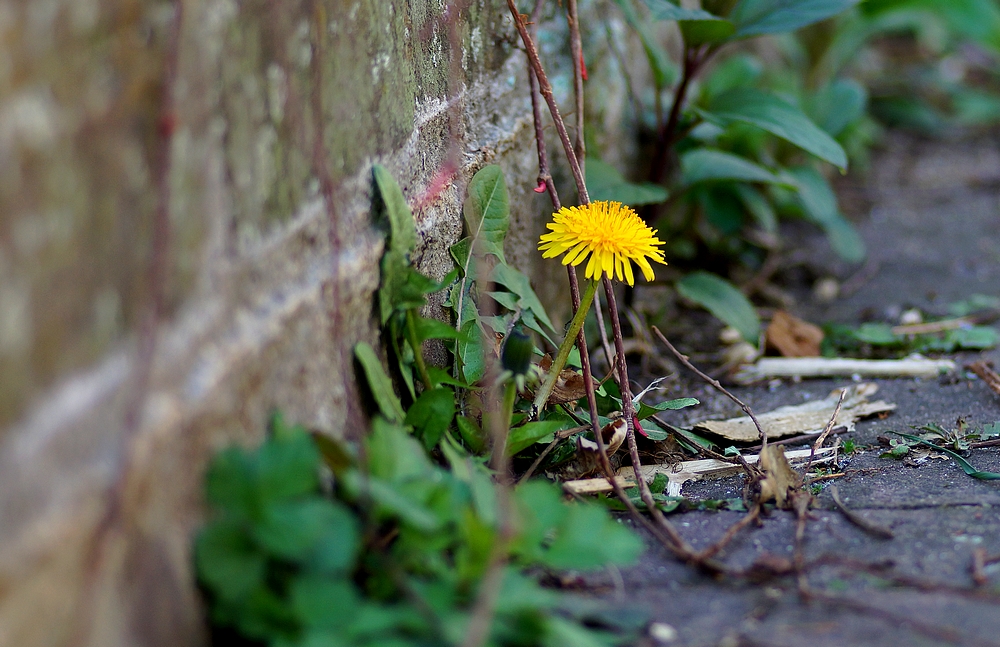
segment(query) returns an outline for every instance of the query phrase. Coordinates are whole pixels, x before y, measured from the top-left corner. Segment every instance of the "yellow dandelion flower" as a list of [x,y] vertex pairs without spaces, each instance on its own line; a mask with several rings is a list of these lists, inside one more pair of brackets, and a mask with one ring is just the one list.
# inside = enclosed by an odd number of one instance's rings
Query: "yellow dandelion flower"
[[648,282],[655,278],[649,259],[666,265],[663,252],[657,247],[664,243],[655,237],[655,232],[632,209],[618,202],[596,201],[587,205],[575,207],[564,207],[554,214],[553,221],[546,226],[551,231],[541,236],[539,247],[545,259],[565,254],[561,262],[565,265],[579,265],[590,255],[585,274],[588,279],[600,279],[605,275],[635,285],[631,263],[636,262]]

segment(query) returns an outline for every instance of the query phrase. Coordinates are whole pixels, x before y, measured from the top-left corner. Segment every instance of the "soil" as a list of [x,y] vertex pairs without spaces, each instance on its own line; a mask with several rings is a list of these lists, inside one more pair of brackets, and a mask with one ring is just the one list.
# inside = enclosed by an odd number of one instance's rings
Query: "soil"
[[[649,536],[648,550],[636,566],[587,578],[610,606],[647,613],[651,621],[671,626],[674,634],[660,626],[661,640],[646,635],[641,644],[681,646],[765,646],[1000,645],[1000,564],[985,567],[986,583],[976,587],[972,577],[973,552],[980,548],[989,556],[1000,554],[1000,482],[971,479],[950,459],[929,459],[917,465],[880,457],[879,436],[932,422],[951,429],[961,417],[973,428],[1000,421],[1000,397],[967,370],[934,380],[880,379],[878,397],[898,405],[889,417],[860,422],[849,437],[861,450],[842,458],[839,468],[846,476],[827,482],[817,496],[805,533],[804,550],[807,563],[823,558],[829,564],[808,569],[807,581],[813,597],[804,597],[794,576],[771,576],[759,581],[705,575],[679,562]],[[816,323],[876,320],[896,322],[903,311],[916,307],[928,315],[945,315],[949,304],[977,294],[1000,296],[1000,141],[995,135],[958,142],[921,140],[894,134],[866,172],[840,182],[839,192],[846,211],[856,221],[869,249],[869,260],[863,268],[846,266],[835,258],[821,237],[806,234],[801,243],[808,261],[800,276],[811,280],[832,276],[852,293],[829,303],[816,302],[800,284],[792,313]],[[744,530],[719,557],[733,567],[787,563],[793,556],[796,521],[792,511],[772,510],[756,525]],[[758,412],[825,396],[850,380],[817,380],[733,389]],[[696,549],[712,544],[745,512],[689,511],[668,517]],[[724,417],[738,413],[735,405],[686,375],[669,396],[693,395],[703,401],[702,410]],[[695,499],[740,497],[744,477],[685,484],[682,494]],[[892,530],[893,539],[879,538],[850,523],[834,506],[829,489],[834,482],[844,503],[858,515]],[[1000,447],[969,451],[966,458],[980,470],[1000,471]],[[961,367],[980,358],[1000,365],[1000,350],[951,355]]]

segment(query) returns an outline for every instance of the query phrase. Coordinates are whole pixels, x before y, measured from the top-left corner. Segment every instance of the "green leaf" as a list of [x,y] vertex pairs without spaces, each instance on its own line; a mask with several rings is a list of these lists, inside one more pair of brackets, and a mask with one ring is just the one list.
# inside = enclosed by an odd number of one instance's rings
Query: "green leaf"
[[680,20],[678,24],[686,47],[696,47],[707,44],[721,44],[728,40],[735,32],[735,25],[730,21],[720,18],[710,19]]
[[313,551],[308,560],[311,570],[324,573],[342,573],[350,571],[354,568],[360,543],[360,532],[358,520],[346,507],[333,501],[333,507],[326,524],[318,538]]
[[682,296],[703,306],[723,322],[736,328],[747,342],[756,343],[759,335],[760,321],[751,303],[740,291],[731,284],[718,276],[701,270],[684,276],[677,284],[678,291]]
[[655,20],[678,21],[682,20],[691,21],[721,21],[725,20],[721,18],[701,9],[684,9],[666,0],[646,0],[646,3],[650,10],[651,17]]
[[459,433],[465,443],[473,453],[480,453],[485,449],[487,437],[476,421],[465,416],[456,416],[456,422]]
[[372,421],[372,429],[366,438],[368,469],[373,477],[390,482],[395,482],[424,476],[430,471],[431,467],[427,454],[417,441],[400,425],[391,423],[379,416],[375,416]]
[[389,241],[391,250],[408,254],[415,248],[417,239],[414,219],[400,188],[389,172],[383,166],[376,164],[373,168],[373,173],[390,225]]
[[[373,174],[389,226],[388,244],[381,262],[381,284],[379,292],[379,299],[381,322],[385,324],[400,302],[412,300],[414,288],[410,279],[409,255],[416,245],[416,232],[413,218],[398,185],[385,168],[379,165],[374,165]],[[422,300],[422,293],[416,296]]]
[[259,502],[255,462],[246,450],[236,447],[231,447],[222,451],[212,460],[206,475],[206,495],[209,502],[218,509],[245,519],[253,518],[258,508]]
[[706,148],[697,148],[682,154],[681,159],[682,184],[688,186],[701,182],[727,180],[783,184],[783,180],[767,169],[745,158],[724,151]]
[[314,553],[317,543],[327,526],[335,523],[338,517],[331,502],[319,497],[311,497],[304,500],[283,501],[269,505],[265,510],[259,522],[252,527],[252,535],[256,543],[277,557],[295,561],[304,561]]
[[319,484],[318,471],[320,463],[320,456],[315,444],[304,429],[298,428],[294,434],[283,437],[276,436],[263,444],[257,452],[257,464],[259,488],[265,501],[273,501],[301,496],[315,492]]
[[663,187],[650,183],[632,183],[624,179],[614,166],[595,158],[588,158],[586,162],[586,181],[591,200],[604,200],[620,202],[632,207],[648,204],[660,203],[666,200],[669,194]]
[[610,564],[628,564],[634,562],[643,551],[644,545],[641,539],[625,526],[612,519],[605,510],[593,505],[576,505],[569,506],[569,513],[556,531],[556,536],[545,555],[544,563],[552,568],[586,570],[602,568]]
[[359,342],[355,347],[355,355],[361,365],[366,377],[370,391],[383,416],[391,422],[402,423],[405,416],[402,406],[394,391],[392,383],[373,348],[366,342]]
[[460,337],[460,333],[452,326],[442,321],[436,319],[423,317],[415,317],[414,326],[417,337],[420,342],[429,339],[456,339]]
[[507,442],[507,454],[513,456],[527,448],[541,439],[565,427],[565,421],[559,420],[544,420],[542,421],[530,422],[510,430]]
[[666,51],[648,29],[648,23],[638,15],[633,4],[633,0],[615,0],[629,25],[637,34],[643,47],[653,75],[654,85],[657,89],[665,88],[673,84],[677,76],[677,68]]
[[734,121],[752,124],[801,148],[842,169],[847,168],[847,158],[842,146],[815,124],[799,109],[777,96],[752,88],[737,88],[726,92],[711,101],[706,118],[726,122]]
[[720,61],[702,82],[703,94],[708,100],[730,90],[740,87],[753,86],[757,84],[765,68],[757,57],[747,54],[737,54]]
[[756,222],[766,233],[777,233],[778,227],[777,215],[771,203],[753,186],[742,184],[734,187],[734,191],[742,202],[747,212],[751,214]]
[[205,527],[198,536],[195,545],[195,564],[197,568],[199,579],[209,587],[215,595],[228,602],[238,601],[248,596],[264,579],[266,562],[263,554],[257,550],[239,523],[233,520],[220,520],[212,523]]
[[810,114],[821,128],[833,137],[837,137],[852,123],[863,117],[867,106],[868,96],[867,90],[859,83],[851,79],[837,79],[809,97]]
[[861,325],[857,330],[853,332],[853,336],[859,341],[875,345],[894,345],[903,342],[902,338],[893,333],[889,324],[869,322]]
[[463,211],[470,236],[480,247],[482,253],[489,253],[494,255],[506,264],[503,249],[504,240],[509,226],[509,197],[503,174],[499,166],[489,165],[477,172],[470,183]]
[[684,9],[665,0],[646,0],[652,18],[656,20],[678,21],[679,26],[686,46],[694,47],[710,43],[714,44],[723,42],[735,33],[735,25],[730,21],[700,9]]
[[457,342],[458,352],[461,362],[462,379],[469,384],[474,384],[484,377],[486,370],[483,333],[476,319],[469,319],[463,323],[460,337]]
[[741,38],[766,34],[790,32],[831,17],[857,4],[860,0],[741,0],[728,17],[736,24],[736,36]]
[[864,242],[855,228],[839,211],[835,194],[824,177],[811,167],[798,167],[788,171],[789,176],[793,178],[798,187],[798,197],[808,219],[823,228],[835,252],[843,259],[850,262],[858,262],[864,259],[866,252]]
[[347,625],[353,620],[355,610],[360,601],[359,596],[352,583],[345,579],[332,579],[309,574],[295,578],[290,589],[290,600],[292,609],[303,626],[310,629],[338,629]]
[[987,326],[976,326],[968,328],[962,328],[948,331],[945,336],[945,342],[952,345],[956,348],[971,350],[983,350],[995,347],[1000,341],[1000,334],[995,328]]
[[455,415],[455,402],[454,393],[451,389],[444,387],[436,387],[422,393],[410,408],[406,415],[405,423],[412,425],[428,450],[436,446],[442,435],[448,428]]
[[943,452],[951,457],[956,461],[966,474],[974,478],[982,480],[996,480],[1000,479],[1000,473],[980,471],[974,467],[958,453],[946,448],[924,440],[917,436],[890,431],[890,432],[902,437],[912,443],[919,443],[930,447],[937,451]]
[[[640,403],[639,408],[636,414],[639,420],[644,420],[660,412],[671,410],[676,410],[700,404],[700,401],[694,398],[680,398],[659,403],[652,405],[647,405],[644,403]],[[647,435],[653,432],[647,431]]]
[[535,318],[551,331],[556,331],[546,312],[544,307],[533,290],[527,276],[508,265],[499,264],[493,269],[492,280],[508,289],[518,297],[520,307],[531,311]]

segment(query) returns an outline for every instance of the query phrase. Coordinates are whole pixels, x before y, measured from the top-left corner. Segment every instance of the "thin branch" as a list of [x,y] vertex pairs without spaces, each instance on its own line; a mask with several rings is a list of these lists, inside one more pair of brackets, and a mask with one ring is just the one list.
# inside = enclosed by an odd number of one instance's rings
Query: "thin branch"
[[515,25],[522,39],[528,58],[537,78],[540,94],[545,100],[567,157],[579,194],[581,204],[589,204],[590,200],[582,170],[576,156],[575,151],[555,100],[552,88],[541,64],[537,49],[528,32],[522,16],[519,12],[513,0],[507,0],[508,7],[513,17]]
[[742,401],[725,388],[716,380],[712,378],[697,368],[669,342],[656,326],[650,327],[654,333],[660,340],[677,358],[684,366],[693,372],[714,388],[726,396],[740,407],[752,421],[757,429],[762,442],[761,447],[761,452],[766,448],[768,441],[766,432],[764,431],[752,409]]
[[840,498],[838,488],[833,484],[828,490],[836,507],[849,522],[857,526],[863,530],[882,539],[890,539],[894,538],[894,534],[890,529],[867,520],[851,510],[847,508]]
[[685,553],[690,561],[696,561],[695,554],[675,528],[666,518],[653,499],[652,494],[641,472],[641,463],[635,437],[635,414],[626,362],[620,321],[614,289],[610,279],[605,275],[603,280],[617,356],[616,362],[619,372],[619,383],[622,399],[622,411],[626,421],[626,440],[641,498],[657,524],[676,546],[681,553]]
[[570,46],[574,72],[575,125],[576,131],[575,136],[574,151],[581,169],[585,173],[585,154],[586,150],[584,138],[584,94],[583,85],[584,61],[577,0],[567,0],[567,15],[570,38]]

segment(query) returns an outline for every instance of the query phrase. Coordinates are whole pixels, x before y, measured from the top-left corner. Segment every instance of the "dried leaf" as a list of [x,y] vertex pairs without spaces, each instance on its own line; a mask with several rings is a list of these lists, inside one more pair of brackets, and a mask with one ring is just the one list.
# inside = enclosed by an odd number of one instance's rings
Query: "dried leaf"
[[778,310],[774,315],[766,331],[766,338],[767,346],[775,350],[785,357],[818,357],[820,353],[820,345],[824,337],[822,330],[818,327],[794,316],[783,310]]
[[791,468],[785,455],[784,446],[771,444],[767,446],[761,453],[760,462],[765,475],[760,484],[761,486],[760,501],[764,502],[774,499],[779,508],[786,508],[790,492],[799,488],[801,484],[801,476]]
[[[827,399],[786,406],[756,416],[770,439],[777,439],[799,434],[818,434],[823,430],[835,411],[841,390],[836,388]],[[896,405],[882,401],[869,402],[868,397],[876,392],[878,387],[871,382],[850,386],[834,427],[846,427],[847,431],[853,430],[855,421],[869,416],[894,410]],[[702,421],[694,424],[694,431],[713,434],[734,442],[755,442],[759,437],[756,427],[748,416],[743,416],[722,421]]]

